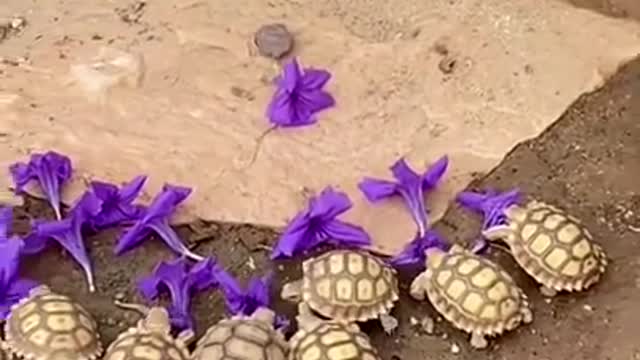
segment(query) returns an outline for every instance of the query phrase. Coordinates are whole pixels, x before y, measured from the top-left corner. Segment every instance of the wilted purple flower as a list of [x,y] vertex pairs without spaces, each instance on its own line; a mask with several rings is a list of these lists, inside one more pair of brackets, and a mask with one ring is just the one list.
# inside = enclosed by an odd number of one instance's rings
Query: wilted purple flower
[[71,178],[72,170],[71,160],[68,157],[53,151],[42,154],[38,153],[32,154],[28,163],[19,162],[11,165],[9,169],[13,179],[16,193],[20,193],[24,191],[24,187],[32,180],[36,180],[46,196],[56,215],[57,219],[62,219],[60,207],[60,193],[63,184]]
[[[488,189],[485,193],[467,192],[462,192],[457,195],[456,199],[462,206],[483,214],[483,221],[482,230],[498,225],[504,224],[506,217],[503,211],[510,206],[521,201],[521,193],[519,189],[515,188],[512,190],[500,193],[494,189]],[[481,252],[486,248],[487,244],[485,239],[481,236],[477,241],[473,248],[473,252]]]
[[427,214],[425,204],[424,192],[435,188],[446,170],[448,165],[448,156],[443,156],[428,168],[424,174],[420,175],[412,170],[403,158],[400,159],[393,164],[390,169],[397,182],[366,177],[357,185],[370,202],[375,202],[394,195],[400,195],[403,199],[413,218],[419,230],[419,237],[424,237],[428,226]]
[[284,127],[303,126],[312,124],[317,121],[314,114],[335,105],[335,100],[331,95],[322,89],[331,77],[331,74],[327,70],[311,69],[302,69],[295,57],[290,62],[285,65],[282,76],[277,79],[277,89],[268,107],[267,116],[273,124]]
[[133,202],[137,197],[142,189],[147,179],[146,176],[141,175],[136,177],[129,182],[125,184],[119,189],[116,185],[104,182],[94,181],[90,182],[90,187],[93,192],[102,202],[102,207],[100,211],[92,220],[93,226],[97,229],[102,229],[121,224],[122,222],[134,220],[142,214],[143,207],[139,205],[134,205]]
[[[29,279],[19,277],[19,272],[21,249],[24,244],[20,238],[16,237],[9,239],[6,233],[0,235],[0,319],[5,320],[9,313],[11,306],[27,295],[32,288],[36,287],[38,283]],[[1,210],[4,217],[8,210],[10,215],[11,208]]]
[[363,247],[371,244],[371,239],[364,229],[358,226],[338,220],[337,216],[347,211],[353,206],[346,193],[334,191],[331,187],[326,187],[318,196],[310,197],[308,208],[297,214],[290,222],[284,231],[272,253],[271,258],[274,259],[290,257],[310,250],[324,243],[349,247]]
[[115,248],[115,254],[120,255],[134,248],[150,237],[154,232],[162,239],[169,248],[181,256],[185,256],[199,262],[205,258],[192,252],[186,247],[175,231],[169,224],[169,218],[174,212],[177,206],[185,200],[190,194],[192,190],[190,188],[166,184],[158,195],[154,198],[152,202],[142,213],[136,221],[120,238]]
[[22,253],[30,254],[34,254],[44,249],[51,238],[66,250],[70,253],[70,254],[82,268],[85,274],[90,292],[95,292],[95,287],[94,278],[91,261],[84,243],[83,234],[83,226],[90,223],[91,219],[100,211],[102,203],[92,192],[86,191],[80,198],[72,208],[68,216],[62,220],[50,221],[37,220],[33,222],[31,233],[25,239],[25,248]]
[[426,258],[426,250],[435,247],[446,250],[446,243],[438,233],[434,230],[430,228],[423,237],[418,236],[411,242],[405,246],[401,252],[390,259],[389,263],[394,267],[413,266],[424,266]]
[[156,267],[151,275],[142,279],[138,283],[138,289],[145,298],[150,301],[155,300],[163,290],[168,290],[171,297],[172,303],[168,310],[172,324],[177,330],[193,329],[193,320],[190,314],[191,300],[192,296],[197,292],[201,292],[213,288],[217,286],[217,282],[213,274],[215,262],[212,258],[207,258],[200,261],[191,266],[188,259],[182,257],[169,262],[160,262]]
[[[270,308],[270,287],[272,279],[272,272],[260,278],[256,277],[251,278],[246,288],[242,288],[236,278],[220,267],[217,267],[215,271],[215,277],[220,287],[224,294],[227,310],[233,315],[243,315],[250,316],[261,307]],[[288,326],[288,320],[282,316],[277,316],[275,327],[280,328]]]

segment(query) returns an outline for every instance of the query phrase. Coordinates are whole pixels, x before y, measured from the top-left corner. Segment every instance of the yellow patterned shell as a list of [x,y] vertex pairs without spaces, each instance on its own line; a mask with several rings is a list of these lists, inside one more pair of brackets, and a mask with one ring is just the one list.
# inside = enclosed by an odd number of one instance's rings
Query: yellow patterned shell
[[100,340],[96,322],[88,311],[68,296],[54,293],[46,286],[41,286],[33,289],[30,294],[11,307],[11,311],[6,321],[4,330],[6,339],[4,346],[8,352],[24,358],[36,360],[94,360],[102,353],[103,348]]
[[105,360],[189,360],[189,355],[188,350],[184,344],[174,338],[169,334],[151,331],[136,327],[132,327],[119,335],[109,346],[103,358]]
[[291,360],[381,360],[377,352],[370,342],[370,340],[366,334],[346,324],[334,322],[319,322],[309,330],[300,329],[290,340],[291,348],[288,359]]
[[224,319],[208,329],[204,336],[199,340],[192,358],[194,360],[285,360],[288,352],[288,345],[284,337],[265,322],[252,319]]
[[326,317],[347,322],[362,321],[378,318],[380,314],[389,312],[398,298],[398,283],[395,270],[379,259],[365,252],[350,250],[333,250],[303,262],[302,300],[308,304],[313,310]]
[[605,271],[608,261],[605,253],[600,245],[593,242],[591,234],[576,218],[557,208],[539,201],[531,201],[524,207],[515,206],[506,210],[510,233],[504,240],[508,244],[517,263],[531,276],[542,285],[558,291],[578,291],[586,289],[598,281]]
[[424,274],[425,278],[425,288],[430,301],[436,309],[440,313],[457,328],[470,333],[475,333],[483,335],[498,335],[505,331],[512,330],[521,324],[530,321],[531,312],[526,294],[520,289],[510,275],[495,263],[485,258],[459,247],[453,247],[448,253],[432,254],[433,258],[428,259],[428,265]]

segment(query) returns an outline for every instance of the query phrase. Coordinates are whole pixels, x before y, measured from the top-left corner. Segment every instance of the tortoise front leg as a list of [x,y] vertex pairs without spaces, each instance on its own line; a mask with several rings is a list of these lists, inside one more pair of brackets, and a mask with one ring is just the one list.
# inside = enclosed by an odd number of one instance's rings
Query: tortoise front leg
[[426,287],[428,279],[425,271],[419,274],[412,282],[410,288],[410,295],[415,299],[421,301],[425,299],[426,293]]

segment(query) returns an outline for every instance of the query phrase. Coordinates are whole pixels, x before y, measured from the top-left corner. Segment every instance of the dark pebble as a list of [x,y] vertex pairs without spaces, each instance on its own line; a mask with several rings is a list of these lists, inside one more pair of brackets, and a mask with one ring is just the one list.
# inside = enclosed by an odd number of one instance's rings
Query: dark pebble
[[281,58],[291,50],[293,46],[293,36],[288,30],[285,25],[276,23],[277,24],[269,24],[261,26],[257,31],[255,35],[254,40],[260,54],[260,55],[271,58],[276,59],[276,60]]

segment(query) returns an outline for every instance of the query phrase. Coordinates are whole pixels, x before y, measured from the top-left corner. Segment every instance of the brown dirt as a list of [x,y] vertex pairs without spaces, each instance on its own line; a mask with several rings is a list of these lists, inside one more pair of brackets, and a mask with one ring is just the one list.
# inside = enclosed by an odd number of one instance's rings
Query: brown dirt
[[579,7],[595,10],[610,16],[619,17],[628,17],[636,19],[640,19],[640,3],[636,0],[568,0],[568,2]]
[[[607,274],[597,286],[584,294],[562,295],[548,303],[541,298],[534,283],[519,270],[508,256],[495,249],[489,255],[510,270],[532,299],[535,310],[535,322],[492,342],[491,348],[485,351],[474,351],[469,348],[466,336],[443,321],[436,321],[434,335],[422,334],[408,324],[411,317],[437,316],[428,302],[418,303],[404,296],[394,310],[402,323],[396,335],[390,337],[383,334],[375,323],[365,326],[385,359],[549,359],[574,359],[621,360],[640,359],[640,344],[637,340],[640,329],[640,287],[640,186],[637,181],[640,171],[640,122],[640,58],[624,68],[600,91],[581,97],[556,124],[539,137],[517,146],[491,174],[473,184],[471,188],[489,186],[504,188],[519,186],[532,196],[556,203],[583,219],[609,254],[611,261]],[[116,233],[112,230],[86,240],[94,261],[98,293],[87,294],[82,274],[69,257],[54,249],[24,265],[26,273],[79,300],[98,318],[105,342],[111,342],[116,334],[134,321],[137,315],[116,310],[111,301],[119,293],[136,300],[135,279],[149,272],[159,260],[173,257],[157,242],[149,241],[146,245],[122,257],[112,256]],[[277,234],[272,230],[246,225],[213,223],[180,228],[180,233],[202,254],[214,254],[228,267],[245,279],[251,274],[260,274],[269,266],[263,251],[255,249],[258,244],[273,242]],[[449,211],[437,227],[453,241],[467,241],[478,231],[479,221],[474,215],[456,208]],[[221,297],[216,291],[195,298],[194,309],[199,334],[224,314]],[[18,211],[18,230],[25,231],[25,220],[51,214],[39,200],[27,199],[25,207]],[[280,278],[287,279],[297,276],[297,270],[288,265],[279,268]],[[293,315],[293,305],[277,302],[276,309]],[[412,274],[405,274],[403,284],[404,295]],[[452,344],[459,346],[460,352],[454,355],[451,350]],[[274,286],[274,295],[280,287]]]

